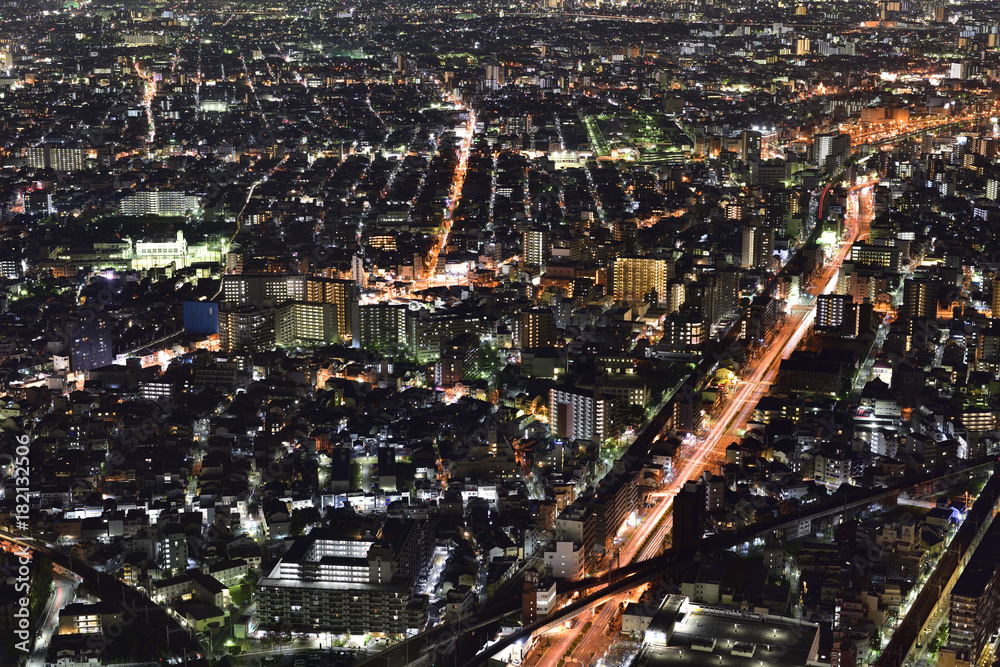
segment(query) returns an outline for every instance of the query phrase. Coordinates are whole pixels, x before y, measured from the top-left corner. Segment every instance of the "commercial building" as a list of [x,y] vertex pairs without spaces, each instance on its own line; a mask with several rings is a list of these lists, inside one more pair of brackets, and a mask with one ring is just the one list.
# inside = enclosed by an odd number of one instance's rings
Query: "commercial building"
[[895,245],[876,245],[865,243],[855,243],[851,249],[851,261],[859,265],[871,267],[885,271],[898,272],[900,268],[902,259],[902,248]]
[[694,604],[685,596],[669,595],[644,631],[647,664],[651,667],[670,667],[676,665],[722,665],[744,667],[764,665],[797,667],[822,664],[820,633],[820,627],[816,624],[768,614],[726,610]]

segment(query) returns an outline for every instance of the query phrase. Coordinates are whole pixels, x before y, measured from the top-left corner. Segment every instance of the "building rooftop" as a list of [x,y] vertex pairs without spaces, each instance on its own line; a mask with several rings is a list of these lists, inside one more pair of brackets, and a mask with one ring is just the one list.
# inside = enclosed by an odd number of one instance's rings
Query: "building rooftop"
[[684,596],[669,596],[660,611],[647,630],[645,660],[649,667],[664,667],[676,665],[707,665],[728,667],[775,666],[798,666],[816,664],[819,641],[819,626],[791,619],[692,604]]

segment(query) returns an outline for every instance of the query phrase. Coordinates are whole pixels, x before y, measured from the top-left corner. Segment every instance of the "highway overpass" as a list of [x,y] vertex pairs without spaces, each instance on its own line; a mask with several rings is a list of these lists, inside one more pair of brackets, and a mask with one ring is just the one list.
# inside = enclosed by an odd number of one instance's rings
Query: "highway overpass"
[[[524,627],[474,655],[457,655],[457,662],[467,667],[478,667],[487,663],[491,656],[519,641],[525,641],[535,632],[558,624],[599,603],[610,596],[658,580],[666,573],[688,563],[697,555],[727,549],[751,542],[756,538],[795,527],[802,521],[808,520],[812,523],[837,516],[849,516],[853,513],[876,504],[895,504],[900,494],[910,489],[932,486],[954,479],[967,479],[979,473],[993,475],[991,483],[1000,488],[1000,478],[996,477],[998,462],[994,456],[976,461],[967,467],[942,474],[934,473],[887,488],[844,493],[830,501],[799,515],[778,517],[734,532],[717,535],[667,551],[663,555],[620,568],[610,573],[610,583],[604,582],[602,588],[561,609],[544,619]],[[594,584],[579,582],[581,589],[592,588]],[[983,490],[988,502],[990,492]],[[571,584],[563,588],[570,590]]]

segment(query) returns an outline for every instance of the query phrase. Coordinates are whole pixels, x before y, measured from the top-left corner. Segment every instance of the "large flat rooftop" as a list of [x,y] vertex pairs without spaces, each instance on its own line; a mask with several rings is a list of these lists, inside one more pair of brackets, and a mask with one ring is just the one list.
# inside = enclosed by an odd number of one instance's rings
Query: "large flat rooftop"
[[[666,667],[676,665],[709,665],[717,667],[733,667],[804,666],[815,662],[820,628],[813,624],[761,614],[748,614],[689,603],[682,597],[680,604],[675,600],[681,596],[670,596],[661,611],[662,618],[654,619],[647,631],[647,659],[650,667]],[[670,605],[670,597],[676,602]]]

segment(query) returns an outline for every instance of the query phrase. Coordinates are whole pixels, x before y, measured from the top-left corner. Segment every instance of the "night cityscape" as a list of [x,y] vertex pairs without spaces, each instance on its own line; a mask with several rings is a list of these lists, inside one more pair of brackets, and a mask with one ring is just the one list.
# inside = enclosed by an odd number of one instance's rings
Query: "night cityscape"
[[993,667],[1000,658],[1000,437],[1000,3],[995,0],[454,0],[450,3],[299,0],[0,0],[0,664],[28,667],[677,667]]

